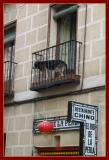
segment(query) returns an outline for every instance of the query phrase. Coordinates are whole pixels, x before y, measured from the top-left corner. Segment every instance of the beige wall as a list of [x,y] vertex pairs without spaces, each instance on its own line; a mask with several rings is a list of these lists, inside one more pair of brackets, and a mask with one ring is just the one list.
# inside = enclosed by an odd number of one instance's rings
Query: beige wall
[[[4,123],[4,129],[7,134],[6,147],[6,155],[11,155],[11,156],[15,155],[18,156],[23,155],[27,156],[29,155],[31,156],[32,151],[32,147],[33,145],[42,146],[48,145],[49,146],[55,146],[54,136],[59,135],[60,135],[61,139],[60,145],[79,145],[79,132],[72,131],[68,132],[59,132],[52,134],[48,136],[47,135],[43,135],[33,136],[32,133],[32,123],[34,118],[45,118],[57,116],[62,116],[67,115],[68,103],[68,101],[76,101],[78,102],[91,104],[99,106],[98,117],[98,155],[101,156],[105,156],[105,131],[106,127],[105,114],[106,111],[105,106],[105,93],[104,89],[99,91],[95,91],[84,94],[75,95],[52,99],[50,100],[42,101],[34,103],[30,103],[14,106],[9,107],[5,107]],[[70,142],[69,138],[74,137],[75,141],[72,139]],[[67,142],[66,144],[66,140],[67,138]],[[76,137],[74,136],[77,135]]]
[[[93,5],[88,4],[87,13],[87,23],[86,28],[87,26],[86,33],[86,52],[85,69],[85,78],[97,75],[101,75],[105,74],[105,63],[102,63],[105,57],[105,29],[104,31],[105,25],[105,4],[91,4]],[[84,33],[85,15],[85,6],[83,7],[84,6],[80,7],[78,14],[78,34],[77,38],[78,40],[83,42],[84,38]]]
[[27,103],[29,104],[24,104],[16,106],[5,107],[4,114],[4,130],[6,133],[6,155],[13,156],[17,155],[18,156],[22,155],[31,156],[32,154],[32,149],[33,143],[32,145],[33,140],[32,135],[32,129],[33,115],[34,111],[33,108],[33,104],[31,103]]
[[[30,81],[31,69],[32,53],[41,49],[46,48],[47,37],[48,17],[48,4],[15,4],[17,5],[12,4],[14,5],[9,5],[5,7],[4,22],[6,24],[14,20],[17,20],[16,42],[15,57],[15,61],[18,62],[16,69],[15,76],[15,93],[18,93],[31,90],[30,89]],[[89,78],[93,77],[93,85],[96,78],[100,79],[101,75],[105,80],[104,73],[105,75],[105,4],[88,4],[87,15],[86,44],[85,67],[85,73],[84,86],[87,86],[87,78]],[[85,21],[85,4],[80,4],[78,11],[77,36],[77,40],[82,42],[84,41]],[[54,13],[54,11],[52,8],[51,15],[51,22],[50,41],[50,45],[54,45],[56,42],[56,23],[53,19],[52,17]],[[81,53],[80,72],[80,76],[82,72],[83,46],[82,44]],[[70,85],[70,88],[67,90],[75,90],[81,87],[78,85],[75,89],[73,85]],[[61,92],[63,92],[63,89],[61,89]],[[104,80],[102,83],[104,84]],[[22,88],[21,86],[22,83]]]
[[60,132],[48,134],[42,134],[34,136],[34,145],[38,147],[38,146],[42,147],[41,146],[45,147],[43,146],[47,147],[45,146],[51,147],[49,146],[53,147],[57,147],[56,146],[55,136],[60,136],[60,146],[79,146],[79,141],[80,135],[79,130],[75,131],[77,130],[73,131]]

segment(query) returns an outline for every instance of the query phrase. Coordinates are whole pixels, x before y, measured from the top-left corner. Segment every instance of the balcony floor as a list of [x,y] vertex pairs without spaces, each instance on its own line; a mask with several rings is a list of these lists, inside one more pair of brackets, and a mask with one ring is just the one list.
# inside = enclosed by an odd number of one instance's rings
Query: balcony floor
[[79,75],[71,74],[67,74],[66,76],[59,78],[60,77],[55,77],[55,79],[45,80],[40,81],[42,80],[38,81],[40,82],[35,82],[31,84],[31,88],[29,88],[33,91],[40,91],[44,89],[50,88],[56,86],[58,86],[69,83],[76,83],[76,84],[80,83],[80,76]]

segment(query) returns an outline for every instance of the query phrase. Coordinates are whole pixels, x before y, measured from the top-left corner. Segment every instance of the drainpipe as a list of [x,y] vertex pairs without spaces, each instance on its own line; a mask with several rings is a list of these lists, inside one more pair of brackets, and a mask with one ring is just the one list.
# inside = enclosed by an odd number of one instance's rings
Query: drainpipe
[[82,91],[83,87],[84,76],[85,66],[85,58],[86,44],[86,31],[87,17],[87,3],[86,5],[85,18],[85,23],[84,36],[84,44],[83,57],[83,63],[82,76],[81,89]]
[[51,19],[51,7],[49,5],[48,16],[48,24],[47,37],[47,43],[46,47],[49,48],[50,38],[50,31]]

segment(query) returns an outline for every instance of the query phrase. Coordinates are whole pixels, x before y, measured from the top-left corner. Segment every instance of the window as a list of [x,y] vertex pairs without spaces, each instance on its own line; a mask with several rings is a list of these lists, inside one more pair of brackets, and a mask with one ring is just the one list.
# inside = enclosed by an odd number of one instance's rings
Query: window
[[5,93],[7,94],[8,92],[8,94],[12,93],[14,88],[13,89],[14,85],[13,87],[14,83],[13,84],[14,76],[14,68],[15,64],[14,60],[15,50],[15,44],[16,28],[16,22],[12,23],[8,25],[5,26],[4,31],[4,76],[5,86],[4,84],[5,88]]
[[16,29],[16,23],[15,22],[9,25],[5,26],[4,33],[4,43],[5,55],[4,59],[5,57],[5,61],[14,61],[14,53],[15,43]]
[[[68,69],[73,70],[75,73],[76,63],[75,65],[76,53],[76,36],[77,30],[76,32],[77,26],[77,10],[78,6],[76,5],[69,4],[65,5],[58,5],[54,6],[56,11],[56,12],[53,17],[54,19],[57,23],[57,38],[56,43],[58,44],[63,43],[67,41],[69,41],[69,42],[69,46],[68,44],[66,49],[66,47],[63,48],[63,52],[61,54],[58,50],[57,52],[57,58],[60,58],[60,53],[61,55],[61,57],[66,57],[66,61]],[[72,40],[74,41],[70,42]],[[61,49],[57,49],[59,50]]]
[[63,5],[63,9],[62,7],[61,10],[57,9],[56,12],[55,16],[54,14],[54,19],[56,19],[57,23],[57,43],[60,43],[71,40],[74,39],[72,40],[76,40],[76,25],[77,15],[77,11],[76,9],[73,13],[71,12],[72,13],[67,13],[67,12],[72,6],[71,4],[70,7],[66,5],[67,7],[66,9]]

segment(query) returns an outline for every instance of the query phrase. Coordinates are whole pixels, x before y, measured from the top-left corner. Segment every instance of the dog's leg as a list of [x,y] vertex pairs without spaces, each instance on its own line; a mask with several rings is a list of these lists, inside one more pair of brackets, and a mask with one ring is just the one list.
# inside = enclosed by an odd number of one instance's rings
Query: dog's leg
[[55,70],[52,70],[52,79],[56,78],[55,77]]
[[49,77],[48,73],[48,70],[45,66],[45,70],[46,80],[48,80],[48,75]]
[[66,74],[66,66],[63,66],[61,69],[61,75],[63,78]]

